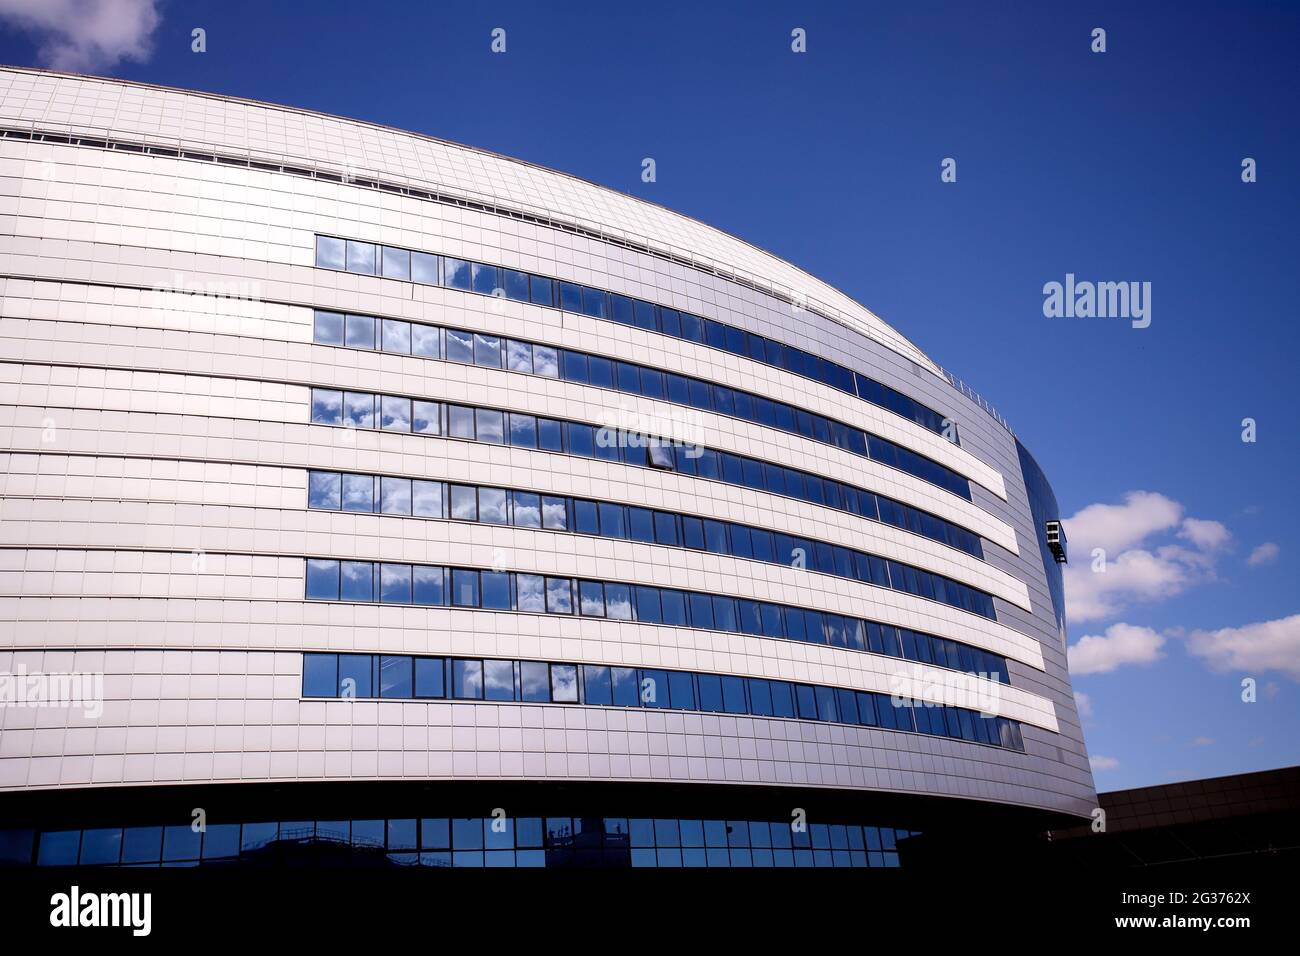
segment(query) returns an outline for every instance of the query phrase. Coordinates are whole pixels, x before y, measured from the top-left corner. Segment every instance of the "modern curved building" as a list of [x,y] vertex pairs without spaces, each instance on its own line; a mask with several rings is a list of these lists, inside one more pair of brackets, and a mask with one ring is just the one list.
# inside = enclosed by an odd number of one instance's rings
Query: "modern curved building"
[[878,316],[787,262],[690,218],[572,177],[457,144],[310,111],[97,78],[4,68],[0,85],[0,860],[16,865],[139,865],[316,860],[438,866],[908,866],[908,849],[979,831],[991,841],[1084,819],[1097,801],[1066,667],[1057,503],[1043,474],[1000,417]]

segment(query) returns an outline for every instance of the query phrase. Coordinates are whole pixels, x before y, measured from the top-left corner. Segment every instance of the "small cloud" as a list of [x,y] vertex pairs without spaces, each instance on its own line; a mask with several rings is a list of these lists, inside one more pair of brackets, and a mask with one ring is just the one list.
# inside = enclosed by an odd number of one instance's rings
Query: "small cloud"
[[1166,638],[1149,628],[1117,623],[1107,628],[1104,635],[1091,635],[1082,637],[1078,642],[1068,648],[1068,666],[1073,674],[1080,675],[1110,672],[1124,665],[1137,664],[1143,665],[1152,663],[1164,656],[1161,650]]
[[1263,690],[1264,696],[1267,700],[1272,701],[1278,697],[1281,691],[1280,685],[1273,681],[1269,681],[1264,685]]
[[1188,540],[1197,548],[1204,551],[1216,550],[1224,546],[1230,539],[1231,535],[1227,528],[1221,523],[1216,521],[1192,518],[1188,518],[1183,521],[1178,537]]
[[1256,567],[1270,563],[1276,560],[1280,553],[1280,548],[1276,543],[1266,542],[1253,549],[1247,560],[1247,564],[1252,567]]
[[1089,760],[1093,773],[1112,770],[1119,768],[1119,762],[1116,758],[1099,755],[1091,755]]
[[1198,736],[1192,741],[1192,745],[1197,747],[1213,745],[1216,741],[1212,738],[1204,736]]
[[41,65],[60,70],[79,72],[110,69],[123,60],[147,61],[152,52],[152,36],[159,24],[158,0],[0,0],[0,19],[34,35],[38,48],[38,59]]
[[1094,717],[1092,701],[1089,695],[1080,691],[1075,691],[1075,697],[1077,709],[1081,719]]
[[1194,655],[1202,657],[1213,670],[1221,672],[1233,671],[1248,674],[1270,671],[1276,671],[1300,682],[1300,613],[1284,618],[1211,631],[1193,631],[1187,639],[1188,650]]

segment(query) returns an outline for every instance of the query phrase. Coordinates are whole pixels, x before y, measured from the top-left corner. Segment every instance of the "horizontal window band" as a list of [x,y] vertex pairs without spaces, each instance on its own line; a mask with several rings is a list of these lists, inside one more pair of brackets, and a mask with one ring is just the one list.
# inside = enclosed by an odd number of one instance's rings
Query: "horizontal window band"
[[887,559],[843,546],[745,524],[707,518],[647,507],[511,488],[452,481],[308,469],[308,508],[314,510],[468,522],[584,535],[678,548],[801,569],[878,586],[891,579]]
[[[617,429],[480,407],[364,392],[311,388],[310,420],[313,424],[444,437],[520,447],[704,477],[767,492],[779,481],[780,493],[827,507],[827,496],[843,496],[840,510],[864,516],[859,489],[754,459]],[[892,574],[878,585],[943,603],[997,621],[996,610],[991,594],[935,573],[893,561],[904,570],[896,581]],[[786,479],[792,475],[799,485],[790,489]],[[848,488],[856,494],[844,495]]]
[[786,681],[664,669],[501,659],[305,652],[303,667],[303,698],[382,699],[557,704],[654,709],[817,721],[928,735],[1025,752],[1020,722],[999,716],[985,716],[979,710],[843,688]]
[[701,629],[825,645],[923,663],[965,673],[980,674],[1000,683],[1010,684],[1006,658],[957,641],[850,616],[763,601],[649,585],[522,572],[396,562],[383,562],[305,557],[304,595],[307,600],[539,613]]
[[[701,344],[806,377],[900,415],[959,445],[955,423],[896,391],[830,361],[733,326],[601,290],[495,266],[433,254],[317,235],[316,264],[319,268],[398,279],[534,304],[595,318],[609,320]],[[818,416],[827,429],[826,443],[837,444],[841,434],[846,448],[882,461],[971,501],[969,480],[946,466],[876,435]],[[403,264],[391,274],[390,261]],[[354,257],[363,260],[354,267]]]
[[[649,868],[654,867],[899,868],[899,844],[920,831],[863,823],[858,815],[849,822],[810,821],[799,827],[788,820],[618,816],[630,808],[613,798],[600,816],[574,815],[571,802],[565,809],[491,817],[395,816],[392,806],[351,806],[355,818],[338,820],[339,809],[295,800],[291,819],[266,819],[267,813],[216,813],[201,831],[170,816],[132,813],[128,825],[0,828],[0,867],[124,867],[301,865],[326,860],[329,865],[514,868],[553,867]],[[431,800],[429,814],[446,813],[445,800]]]
[[[587,353],[507,337],[403,320],[315,310],[312,336],[316,344],[407,355],[545,377],[657,399],[758,424],[860,454],[884,464],[888,463],[868,454],[871,447],[869,439],[858,453],[849,440],[837,441],[835,429],[850,429],[847,425],[757,395],[689,377]],[[875,493],[887,502],[888,514],[900,513],[898,520],[888,522],[983,559],[982,545],[978,534],[929,513]]]

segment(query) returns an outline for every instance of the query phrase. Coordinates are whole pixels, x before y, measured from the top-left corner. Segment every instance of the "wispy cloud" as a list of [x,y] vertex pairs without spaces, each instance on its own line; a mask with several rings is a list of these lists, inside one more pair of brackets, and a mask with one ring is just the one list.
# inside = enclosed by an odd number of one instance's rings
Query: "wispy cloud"
[[1222,672],[1231,671],[1248,674],[1276,671],[1300,682],[1300,613],[1283,618],[1210,631],[1204,630],[1194,631],[1186,638],[1189,652],[1203,658],[1213,670]]
[[1122,666],[1150,664],[1163,657],[1164,637],[1150,628],[1119,623],[1109,626],[1103,635],[1086,635],[1068,648],[1068,663],[1071,673],[1077,676],[1081,675],[1110,672]]
[[1078,712],[1081,719],[1091,719],[1094,715],[1093,705],[1091,697],[1086,693],[1076,690],[1074,695]]
[[157,0],[0,0],[0,19],[34,35],[38,46],[39,65],[56,69],[81,72],[111,69],[123,60],[146,61],[152,53],[152,37],[161,20]]
[[1119,762],[1116,758],[1094,754],[1089,757],[1091,768],[1094,773],[1099,772],[1113,770],[1119,768]]
[[1266,542],[1253,549],[1247,560],[1247,564],[1252,567],[1264,565],[1274,561],[1280,556],[1280,548],[1276,543]]
[[[1152,602],[1174,596],[1198,582],[1213,579],[1216,559],[1231,540],[1231,532],[1219,521],[1185,517],[1183,505],[1155,492],[1136,491],[1126,494],[1123,504],[1097,503],[1086,507],[1064,522],[1076,561],[1064,569],[1068,615],[1074,623],[1106,619],[1134,604]],[[1104,564],[1095,564],[1093,554],[1095,548],[1104,551]],[[1155,535],[1167,535],[1164,543],[1147,544]]]

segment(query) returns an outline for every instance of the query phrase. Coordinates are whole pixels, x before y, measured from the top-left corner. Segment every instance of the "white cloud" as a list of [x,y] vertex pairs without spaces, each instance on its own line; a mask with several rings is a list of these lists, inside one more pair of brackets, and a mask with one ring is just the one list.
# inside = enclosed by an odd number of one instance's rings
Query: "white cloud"
[[1127,493],[1123,506],[1098,503],[1087,506],[1065,521],[1067,536],[1072,548],[1080,548],[1087,553],[1097,546],[1115,552],[1138,543],[1156,532],[1170,529],[1177,525],[1182,516],[1183,510],[1180,504],[1158,493],[1137,491]]
[[1249,674],[1270,671],[1278,671],[1300,682],[1300,613],[1289,617],[1211,631],[1193,631],[1187,638],[1188,649],[1192,654],[1204,658],[1211,668],[1217,671],[1234,671]]
[[[1064,568],[1067,614],[1074,623],[1112,618],[1130,604],[1167,599],[1202,581],[1212,579],[1218,554],[1231,541],[1231,534],[1221,522],[1185,517],[1182,505],[1156,492],[1128,492],[1122,505],[1093,503],[1064,522],[1076,561]],[[1171,541],[1142,548],[1153,535],[1172,533],[1187,545]],[[1094,562],[1092,551],[1101,548],[1105,556],[1104,565]]]
[[1091,768],[1094,773],[1104,771],[1113,770],[1119,768],[1119,762],[1116,758],[1099,755],[1091,755],[1089,758]]
[[55,69],[81,72],[108,69],[125,59],[144,61],[152,54],[152,36],[160,21],[157,0],[0,0],[0,18],[36,36],[40,64]]
[[1280,548],[1276,543],[1266,542],[1253,549],[1247,560],[1248,566],[1255,567],[1270,563],[1276,560],[1280,554]]
[[1213,551],[1222,547],[1231,539],[1231,534],[1223,524],[1217,521],[1193,518],[1188,517],[1184,520],[1178,533],[1179,537],[1190,541],[1199,549],[1203,551]]
[[1104,636],[1093,635],[1085,636],[1068,648],[1068,661],[1070,672],[1076,676],[1080,675],[1111,672],[1121,666],[1133,664],[1149,664],[1163,657],[1162,648],[1166,639],[1150,628],[1118,623],[1107,628]]
[[1078,712],[1081,719],[1094,717],[1093,705],[1091,698],[1088,694],[1076,690],[1074,694]]

